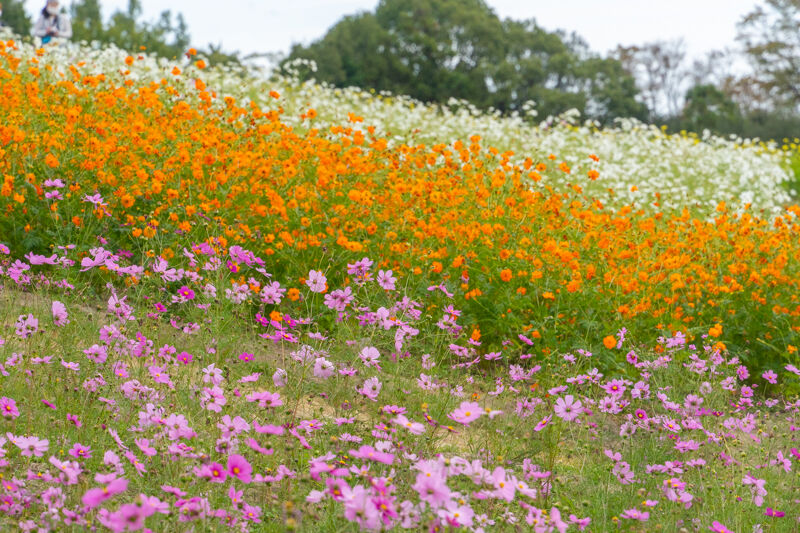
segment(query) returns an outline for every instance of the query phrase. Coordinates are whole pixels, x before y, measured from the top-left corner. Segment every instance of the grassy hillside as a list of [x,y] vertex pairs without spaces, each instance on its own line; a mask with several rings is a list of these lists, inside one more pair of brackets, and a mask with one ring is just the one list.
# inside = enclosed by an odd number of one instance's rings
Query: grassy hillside
[[693,529],[793,531],[798,487],[794,477],[798,330],[798,208],[783,187],[788,178],[776,147],[673,135],[623,121],[619,129],[601,131],[566,124],[533,126],[516,119],[421,107],[415,103],[213,69],[191,56],[178,64],[109,49],[61,48],[38,52],[7,41],[0,49],[0,283],[0,482],[0,525],[11,527],[173,531],[235,528],[254,531],[419,529],[644,531]]

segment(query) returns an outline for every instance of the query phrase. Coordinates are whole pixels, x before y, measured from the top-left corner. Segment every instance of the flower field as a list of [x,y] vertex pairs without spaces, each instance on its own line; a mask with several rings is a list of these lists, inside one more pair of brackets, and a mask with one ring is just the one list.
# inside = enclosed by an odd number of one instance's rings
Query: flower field
[[800,207],[794,204],[789,166],[778,145],[682,135],[623,120],[614,130],[574,124],[567,115],[535,125],[520,118],[480,114],[457,103],[443,110],[396,97],[298,83],[295,79],[208,67],[191,53],[177,61],[78,46],[37,50],[7,39],[0,47],[0,525],[23,530],[280,531],[443,530],[500,531],[795,531],[799,525],[796,432],[800,322]]

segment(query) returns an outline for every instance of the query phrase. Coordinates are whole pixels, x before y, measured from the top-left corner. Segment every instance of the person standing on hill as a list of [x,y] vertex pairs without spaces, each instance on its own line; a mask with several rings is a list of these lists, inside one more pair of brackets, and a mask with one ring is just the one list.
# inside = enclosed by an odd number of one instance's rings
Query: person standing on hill
[[42,9],[41,14],[34,27],[33,32],[34,36],[41,38],[42,44],[46,44],[50,42],[54,39],[68,39],[72,37],[72,31],[70,19],[65,13],[60,13],[60,6],[58,0],[48,0],[44,8]]

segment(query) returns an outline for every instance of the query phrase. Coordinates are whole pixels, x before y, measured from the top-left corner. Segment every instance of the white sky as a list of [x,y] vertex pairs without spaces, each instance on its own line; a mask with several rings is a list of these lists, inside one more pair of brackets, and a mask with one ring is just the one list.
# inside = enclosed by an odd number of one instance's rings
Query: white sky
[[[690,57],[695,58],[710,50],[735,45],[736,22],[756,5],[756,0],[672,0],[665,2],[650,0],[488,0],[488,4],[503,18],[536,18],[540,26],[550,30],[560,29],[575,31],[585,39],[594,51],[605,53],[620,44],[628,45],[684,37]],[[293,42],[308,43],[320,37],[344,15],[376,8],[376,0],[142,0],[145,18],[153,21],[162,10],[184,13],[194,45],[221,44],[226,51],[259,52],[288,51]],[[105,17],[127,5],[127,0],[100,0]],[[46,0],[26,0],[26,6],[31,13],[40,10]],[[61,0],[62,4],[69,4],[70,0]]]

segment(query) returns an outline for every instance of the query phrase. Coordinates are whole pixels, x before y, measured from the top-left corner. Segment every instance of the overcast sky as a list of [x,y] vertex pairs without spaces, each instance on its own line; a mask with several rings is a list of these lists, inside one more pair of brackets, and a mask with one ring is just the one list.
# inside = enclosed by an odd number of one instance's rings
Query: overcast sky
[[[665,2],[650,0],[487,0],[499,16],[520,19],[535,17],[544,29],[575,31],[585,39],[593,50],[604,53],[620,44],[630,45],[664,39],[684,37],[690,57],[698,57],[710,50],[734,45],[736,22],[756,5],[756,0],[672,0]],[[164,9],[183,13],[188,23],[193,43],[200,46],[221,43],[225,51],[258,52],[288,51],[292,43],[299,42],[306,44],[320,37],[344,15],[376,8],[377,0],[141,0],[147,20],[152,20]],[[127,6],[127,0],[100,0],[106,18],[114,11]],[[32,13],[41,9],[46,0],[26,0],[26,5]],[[61,0],[62,4],[68,5],[71,0]]]

